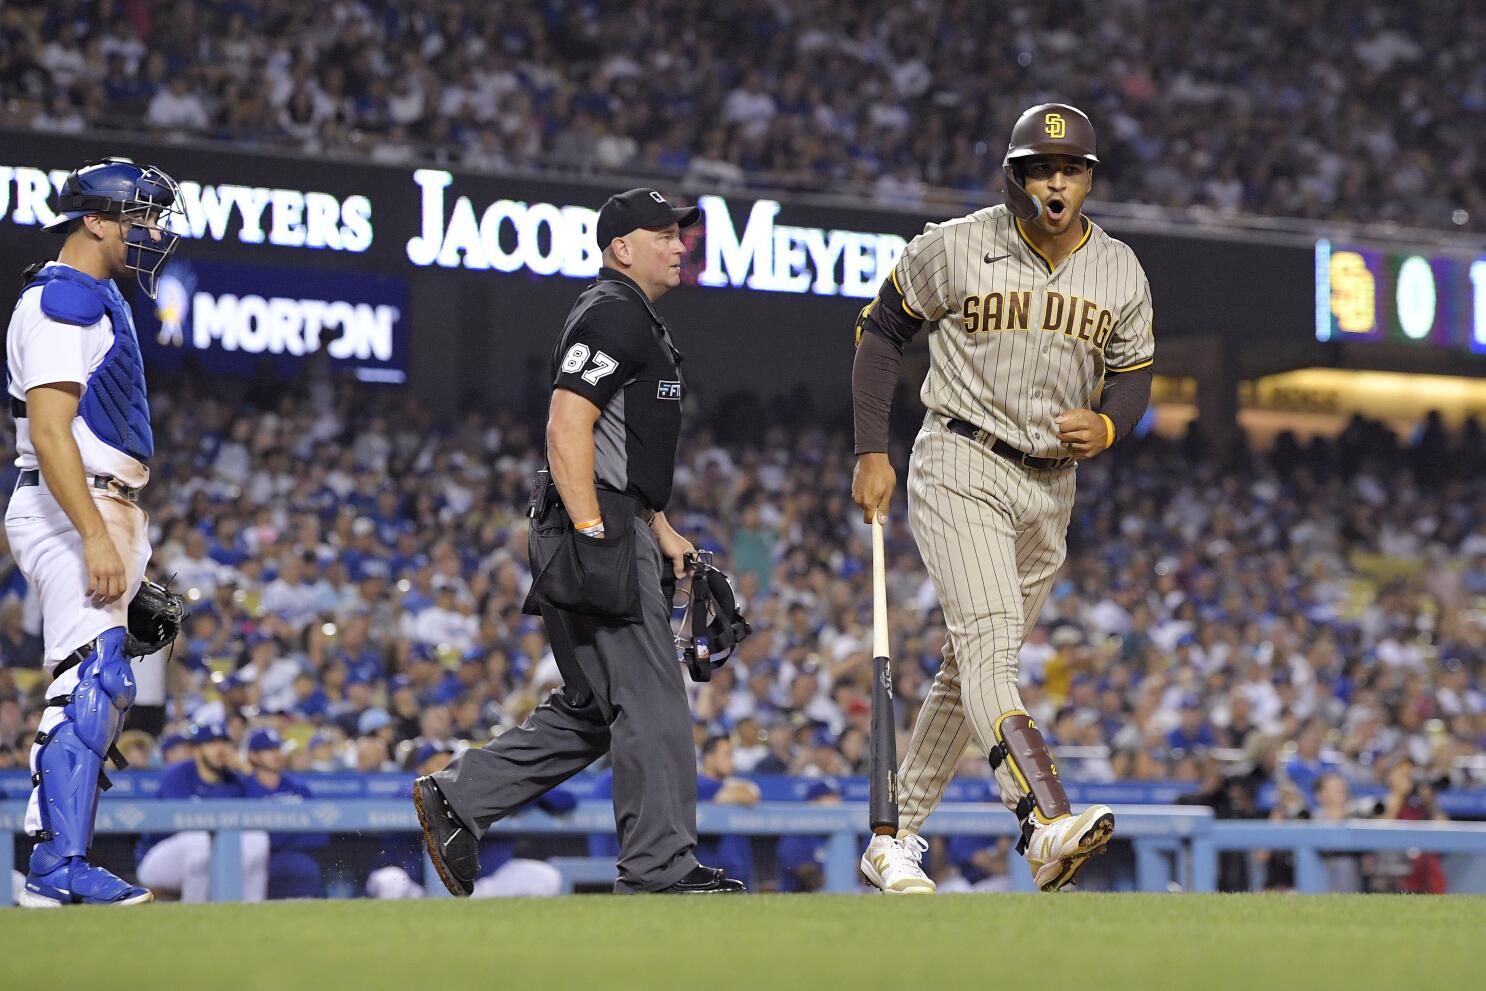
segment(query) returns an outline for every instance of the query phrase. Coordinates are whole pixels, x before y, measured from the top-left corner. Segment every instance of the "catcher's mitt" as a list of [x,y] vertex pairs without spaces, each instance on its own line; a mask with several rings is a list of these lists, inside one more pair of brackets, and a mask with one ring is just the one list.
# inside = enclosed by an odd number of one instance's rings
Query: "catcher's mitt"
[[155,582],[146,579],[142,581],[136,594],[129,604],[125,651],[127,655],[137,657],[154,653],[172,644],[176,638],[188,614],[184,597]]

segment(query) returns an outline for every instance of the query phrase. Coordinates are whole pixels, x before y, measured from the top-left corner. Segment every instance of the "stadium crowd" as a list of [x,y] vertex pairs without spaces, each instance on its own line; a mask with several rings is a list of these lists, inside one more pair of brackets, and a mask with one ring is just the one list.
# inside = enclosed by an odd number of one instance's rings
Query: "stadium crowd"
[[1266,0],[1245,4],[1160,4],[1147,0],[988,4],[965,0],[834,0],[802,6],[762,0],[663,0],[641,5],[556,0],[539,5],[420,0],[345,0],[317,5],[274,0],[11,0],[0,7],[0,99],[9,120],[52,133],[104,129],[170,139],[201,139],[401,163],[433,161],[478,170],[596,171],[682,180],[693,190],[754,186],[847,192],[903,205],[983,203],[998,186],[1005,135],[1023,107],[1053,98],[1081,105],[1101,128],[1099,199],[1234,213],[1486,230],[1486,63],[1486,13],[1464,0],[1417,4]]
[[[1453,438],[1432,420],[1407,447],[1382,426],[1359,419],[1334,442],[1282,443],[1235,471],[1152,437],[1082,467],[1068,562],[1021,655],[1025,700],[1065,753],[1065,774],[1083,780],[1202,778],[1206,755],[1276,762],[1302,790],[1332,767],[1358,783],[1381,783],[1400,755],[1434,778],[1463,784],[1486,737],[1481,665],[1486,661],[1486,446],[1474,424]],[[155,391],[160,452],[147,500],[156,550],[151,570],[189,592],[194,610],[167,669],[168,704],[139,725],[158,734],[224,720],[234,740],[263,723],[300,742],[290,766],[314,770],[410,768],[420,748],[482,741],[519,722],[559,681],[539,620],[519,613],[527,583],[524,496],[540,455],[531,422],[509,409],[441,424],[411,396],[325,380],[275,395],[235,397],[185,380]],[[732,574],[756,632],[709,684],[693,686],[697,737],[730,736],[739,772],[831,776],[862,771],[870,624],[864,539],[848,505],[850,446],[843,434],[779,423],[740,441],[704,427],[686,437],[673,522]],[[902,725],[907,727],[936,667],[944,621],[901,514],[890,526],[890,595]],[[34,605],[7,555],[0,580],[0,766],[17,766],[39,714],[45,682],[23,676],[40,658]],[[160,739],[144,738],[141,754],[159,762]],[[1288,742],[1300,748],[1286,765],[1277,750]]]

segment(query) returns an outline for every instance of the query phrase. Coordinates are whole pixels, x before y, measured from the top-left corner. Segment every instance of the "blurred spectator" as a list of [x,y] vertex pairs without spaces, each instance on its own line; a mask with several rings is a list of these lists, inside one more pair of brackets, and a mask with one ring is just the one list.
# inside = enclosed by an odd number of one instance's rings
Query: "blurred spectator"
[[[1006,837],[966,836],[946,837],[943,845],[944,859],[954,873],[939,882],[937,890],[942,893],[969,892],[1004,892],[1012,890],[1009,857],[1013,843]],[[1023,869],[1019,864],[1015,869]]]
[[127,761],[129,766],[142,768],[150,765],[156,744],[155,739],[148,733],[134,728],[121,733],[116,745]]
[[191,759],[193,754],[192,745],[189,734],[173,733],[161,739],[159,747],[163,763],[166,767]]
[[[323,890],[320,865],[313,852],[325,848],[329,843],[329,835],[321,833],[274,833],[269,836],[267,895],[268,899],[321,897]],[[270,727],[259,727],[248,734],[245,745],[251,775],[244,784],[247,797],[289,801],[302,801],[314,797],[307,785],[285,772],[287,761],[286,744],[278,732]]]
[[[480,875],[476,879],[472,898],[510,897],[551,897],[561,893],[562,879],[558,869],[530,854],[529,844],[522,839],[491,832],[480,843]],[[554,816],[566,815],[576,807],[577,799],[571,792],[559,785],[551,789],[523,809],[535,808]]]
[[[1486,488],[1475,425],[1430,440],[1453,453],[1444,460],[1417,459],[1384,425],[1358,417],[1339,438],[1284,445],[1223,467],[1158,438],[1128,438],[1120,457],[1082,465],[1066,563],[1022,653],[1024,699],[1059,747],[1070,777],[1213,781],[1200,752],[1228,762],[1252,748],[1256,773],[1272,774],[1276,747],[1294,744],[1280,763],[1305,800],[1321,772],[1338,769],[1354,787],[1382,784],[1393,754],[1407,753],[1429,779],[1463,787],[1483,784],[1485,612],[1436,573],[1458,570],[1464,588],[1486,554]],[[243,394],[235,384],[163,377],[151,385],[162,442],[149,499],[162,578],[179,569],[181,587],[196,590],[191,620],[167,669],[166,737],[198,721],[222,721],[237,736],[266,724],[314,743],[289,755],[297,770],[403,769],[411,741],[478,745],[522,720],[558,679],[539,621],[518,614],[527,582],[523,506],[541,435],[507,408],[441,424],[414,397],[336,381],[322,389]],[[746,437],[725,441],[728,415],[699,426],[684,448],[677,511],[736,579],[755,632],[708,686],[692,687],[701,737],[730,736],[736,773],[838,776],[863,772],[871,581],[845,489],[819,480],[850,477],[850,443],[828,424],[787,428],[761,405]],[[888,532],[898,729],[905,732],[934,672],[945,623],[902,523]],[[24,744],[41,711],[45,686],[16,666],[37,660],[36,631],[26,628],[28,588],[0,582],[0,742]],[[1382,553],[1417,530],[1417,558]]]
[[[197,43],[151,51],[125,17],[84,5],[67,16],[7,18],[0,26],[0,98],[38,129],[88,125],[181,132],[250,145],[272,144],[396,164],[460,160],[475,169],[642,170],[712,191],[747,186],[818,190],[949,212],[996,198],[1005,135],[1021,110],[1055,95],[1089,111],[1100,132],[1099,199],[1181,209],[1207,220],[1247,214],[1486,230],[1481,156],[1484,73],[1476,58],[1486,22],[1479,5],[1334,4],[1261,0],[1244,6],[1158,5],[1149,0],[1067,3],[1050,28],[1034,3],[905,6],[881,0],[830,0],[804,8],[658,0],[637,11],[622,5],[580,4],[559,17],[533,16],[512,32],[504,9],[456,0],[437,18],[413,0],[358,0],[352,16],[342,6],[209,4],[186,0]],[[1005,38],[1006,46],[936,43],[940,36]],[[260,66],[272,66],[261,92],[250,84]],[[72,108],[47,100],[64,93]]]
[[[823,890],[825,885],[825,862],[828,837],[823,835],[795,835],[779,837],[777,847],[777,859],[779,867],[778,892],[783,893],[811,893]],[[822,778],[811,781],[803,797],[807,804],[838,805],[842,798],[841,786],[834,778]]]
[[[1314,813],[1312,817],[1316,822],[1341,823],[1355,816],[1350,805],[1350,790],[1345,778],[1333,771],[1327,771],[1319,775],[1314,784]],[[1327,875],[1328,891],[1332,893],[1360,893],[1364,890],[1360,854],[1346,852],[1322,853],[1322,863]]]
[[1189,695],[1182,699],[1179,715],[1179,724],[1168,733],[1166,741],[1168,748],[1172,751],[1191,752],[1208,750],[1216,744],[1214,733],[1207,719],[1206,707],[1197,695]]
[[[1249,761],[1226,774],[1216,758],[1209,755],[1204,757],[1197,790],[1180,796],[1175,804],[1208,806],[1214,810],[1214,819],[1223,820],[1255,819],[1264,817],[1258,803],[1258,790],[1265,780],[1262,770]],[[1221,851],[1218,856],[1218,890],[1222,892],[1245,892],[1250,890],[1249,851]]]
[[145,115],[144,123],[154,130],[168,132],[183,131],[201,133],[209,128],[211,119],[204,102],[192,86],[192,80],[185,75],[179,73],[170,78],[167,87],[155,93],[149,102]]
[[43,643],[40,637],[24,629],[22,625],[22,603],[19,598],[9,597],[0,602],[0,667],[40,668],[43,660]]
[[734,727],[734,763],[737,771],[744,774],[751,773],[769,752],[764,744],[758,723],[753,717],[745,717],[738,720]]
[[[932,862],[936,865],[933,872],[939,891],[951,893],[1003,891],[1012,891],[1009,856],[1012,844],[1003,837],[990,837],[982,835],[952,835],[935,838]],[[955,771],[955,778],[965,786],[973,787],[972,794],[979,801],[999,801],[991,782],[989,765],[973,742],[967,744],[960,756]],[[1025,869],[1019,863],[1014,869]]]
[[7,742],[0,741],[0,770],[27,769],[27,763],[16,747]]
[[[221,723],[202,723],[191,728],[192,758],[167,768],[160,781],[158,799],[175,800],[248,797],[248,771]],[[175,897],[184,902],[206,902],[210,894],[210,834],[203,831],[186,831],[168,835],[148,834],[141,837],[136,849],[139,883],[159,896]],[[261,901],[266,897],[268,878],[269,836],[259,830],[242,832],[242,899],[249,902]]]
[[64,92],[54,94],[48,99],[43,110],[32,118],[31,124],[36,130],[50,133],[79,134],[87,129],[87,122],[77,103]]
[[[712,736],[702,743],[697,783],[697,801],[726,805],[752,805],[758,802],[760,794],[758,786],[753,782],[734,777],[733,743],[727,736]],[[723,868],[727,876],[737,878],[751,884],[753,873],[751,844],[748,836],[730,835],[714,836],[700,835],[695,854],[700,861]]]
[[[1411,760],[1404,759],[1397,762],[1387,773],[1388,794],[1378,810],[1378,817],[1384,819],[1422,821],[1445,821],[1449,818],[1439,809],[1433,784]],[[1397,890],[1408,893],[1445,894],[1447,886],[1439,855],[1432,852],[1410,851],[1401,855],[1404,865],[1402,876],[1397,878]]]
[[1322,748],[1329,728],[1323,720],[1313,719],[1306,723],[1296,742],[1296,755],[1284,764],[1285,775],[1294,785],[1300,795],[1315,795],[1316,785],[1322,775],[1336,770],[1336,764],[1323,759]]

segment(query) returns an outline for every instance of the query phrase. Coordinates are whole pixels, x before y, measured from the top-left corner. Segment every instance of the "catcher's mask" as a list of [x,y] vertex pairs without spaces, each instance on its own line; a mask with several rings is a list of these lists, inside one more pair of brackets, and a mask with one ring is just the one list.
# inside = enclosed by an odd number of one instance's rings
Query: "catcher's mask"
[[90,214],[115,215],[125,223],[126,269],[135,272],[140,287],[152,300],[157,296],[159,280],[165,264],[180,240],[180,231],[188,227],[180,188],[173,178],[156,166],[139,166],[127,161],[106,158],[87,163],[68,175],[61,189],[58,214],[44,229],[57,229]]
[[737,645],[753,631],[739,608],[727,575],[712,565],[711,551],[700,551],[686,557],[691,573],[690,584],[680,586],[687,599],[675,638],[678,659],[686,665],[693,682],[708,682],[714,669],[722,667]]

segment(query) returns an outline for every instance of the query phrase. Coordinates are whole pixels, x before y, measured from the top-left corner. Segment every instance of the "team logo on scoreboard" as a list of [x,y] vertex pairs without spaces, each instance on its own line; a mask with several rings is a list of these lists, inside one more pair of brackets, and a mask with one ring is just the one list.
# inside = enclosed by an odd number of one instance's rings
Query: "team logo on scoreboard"
[[1347,333],[1366,334],[1374,331],[1376,324],[1376,278],[1369,269],[1362,255],[1354,251],[1335,251],[1330,258],[1330,308],[1340,330]]
[[1066,120],[1059,112],[1050,112],[1045,115],[1044,129],[1047,136],[1053,139],[1063,139],[1066,134]]
[[197,281],[189,265],[176,261],[167,266],[160,281],[156,309],[156,316],[160,325],[156,340],[163,346],[183,347],[185,343],[184,331]]

